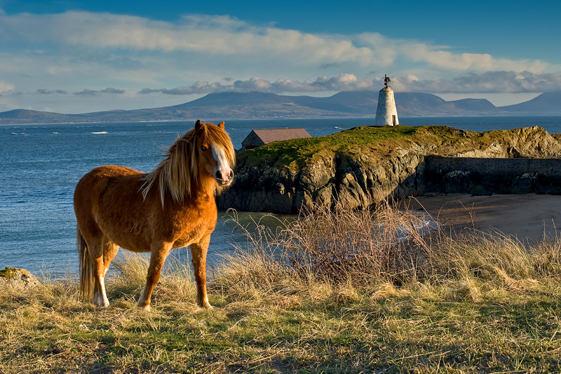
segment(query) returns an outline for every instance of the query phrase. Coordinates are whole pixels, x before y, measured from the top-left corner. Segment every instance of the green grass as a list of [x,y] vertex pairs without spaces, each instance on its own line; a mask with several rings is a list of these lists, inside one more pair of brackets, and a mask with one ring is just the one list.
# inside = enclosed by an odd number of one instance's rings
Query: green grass
[[[341,157],[350,156],[355,157],[391,158],[399,155],[399,151],[413,149],[417,146],[423,147],[422,154],[431,154],[444,156],[453,155],[466,151],[484,150],[493,144],[514,144],[529,134],[521,134],[522,129],[502,130],[494,130],[479,133],[457,129],[445,126],[434,126],[412,127],[405,126],[391,127],[369,127],[363,126],[326,136],[298,139],[272,143],[253,149],[241,152],[238,157],[238,163],[247,167],[265,168],[270,167],[277,168],[288,167],[293,170],[298,169],[311,165],[321,159],[332,159],[337,155]],[[545,136],[546,132],[542,129],[541,137]],[[535,132],[531,138],[537,138]],[[542,157],[551,157],[545,153]],[[531,157],[541,157],[534,154]]]
[[243,152],[240,156],[240,161],[247,162],[253,165],[290,165],[294,163],[294,167],[300,167],[307,161],[317,156],[363,152],[365,148],[370,149],[380,144],[395,141],[408,141],[421,128],[404,126],[394,127],[368,127],[362,126],[327,136],[297,139],[273,143]]
[[[444,229],[427,237],[413,231],[411,240],[397,243],[392,238],[398,226],[416,223],[417,217],[387,208],[374,212],[316,212],[286,225],[283,232],[263,232],[251,241],[253,249],[236,253],[209,277],[209,295],[213,310],[196,307],[196,292],[189,267],[175,263],[155,287],[151,312],[136,309],[136,300],[141,292],[146,265],[145,257],[128,256],[108,285],[110,308],[101,309],[80,300],[77,283],[69,280],[45,280],[37,287],[23,289],[9,285],[0,289],[0,373],[42,372],[143,373],[185,372],[328,373],[436,373],[559,372],[561,368],[561,240],[540,242],[530,248],[513,239],[470,231],[454,233]],[[355,244],[372,240],[374,251],[355,256],[353,261],[344,261],[345,252],[339,257],[326,254],[327,242],[347,242],[357,236]],[[298,264],[288,265],[296,249],[302,252]],[[353,227],[352,236],[347,229],[334,230],[345,225]],[[270,248],[278,248],[277,257],[269,255]]]
[[362,156],[380,158],[392,157],[402,149],[409,149],[416,145],[424,147],[430,154],[451,155],[467,150],[485,149],[494,143],[509,142],[517,130],[497,130],[479,133],[461,130],[445,126],[434,126],[412,127],[405,126],[391,127],[369,127],[363,126],[326,136],[291,140],[271,143],[264,146],[242,152],[238,159],[240,164],[249,167],[282,167],[287,166],[293,169],[298,169],[315,162],[321,158],[332,158],[336,155],[343,156]]

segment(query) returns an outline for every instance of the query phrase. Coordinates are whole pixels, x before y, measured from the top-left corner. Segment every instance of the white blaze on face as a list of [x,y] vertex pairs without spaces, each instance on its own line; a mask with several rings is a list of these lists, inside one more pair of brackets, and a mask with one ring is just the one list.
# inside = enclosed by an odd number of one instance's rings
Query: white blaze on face
[[224,151],[222,148],[216,145],[212,145],[211,149],[212,149],[213,156],[218,163],[217,168],[214,172],[213,175],[218,182],[223,185],[231,183],[233,176],[233,172],[229,164]]

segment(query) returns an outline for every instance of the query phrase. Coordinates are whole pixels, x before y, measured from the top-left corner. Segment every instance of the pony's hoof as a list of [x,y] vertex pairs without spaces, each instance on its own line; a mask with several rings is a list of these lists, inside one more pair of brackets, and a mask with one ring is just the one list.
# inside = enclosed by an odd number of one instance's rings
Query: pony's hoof
[[150,311],[151,310],[151,306],[149,305],[137,305],[137,308],[140,309],[147,311]]
[[93,305],[97,307],[104,308],[108,308],[109,306],[109,302],[105,303],[106,302],[93,302]]

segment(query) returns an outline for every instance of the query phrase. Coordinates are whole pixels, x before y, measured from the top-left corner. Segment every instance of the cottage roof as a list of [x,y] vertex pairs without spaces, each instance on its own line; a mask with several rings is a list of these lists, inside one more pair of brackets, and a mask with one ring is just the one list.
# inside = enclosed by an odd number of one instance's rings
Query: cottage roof
[[287,128],[283,129],[257,129],[252,131],[266,144],[276,141],[281,141],[300,138],[307,138],[312,136],[303,128]]

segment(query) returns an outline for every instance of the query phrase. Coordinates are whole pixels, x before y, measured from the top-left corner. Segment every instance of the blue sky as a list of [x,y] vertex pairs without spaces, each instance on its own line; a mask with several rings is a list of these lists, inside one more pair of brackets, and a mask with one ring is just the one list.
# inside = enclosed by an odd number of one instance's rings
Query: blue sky
[[34,1],[0,0],[0,111],[20,108],[70,113],[154,107],[184,103],[213,92],[258,90],[280,94],[327,96],[343,90],[380,90],[384,73],[394,78],[394,90],[433,93],[446,99],[469,97],[488,99],[498,106],[525,101],[543,92],[561,90],[561,3],[553,1],[332,1],[178,1],[88,1],[82,0]]

